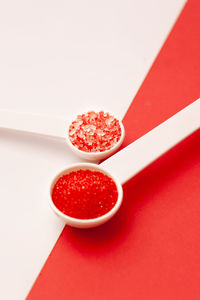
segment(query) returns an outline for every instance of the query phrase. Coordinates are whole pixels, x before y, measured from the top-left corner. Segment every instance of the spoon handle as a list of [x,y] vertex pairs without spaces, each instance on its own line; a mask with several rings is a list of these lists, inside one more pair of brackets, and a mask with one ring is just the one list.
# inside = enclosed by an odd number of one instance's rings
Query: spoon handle
[[67,129],[67,121],[61,118],[52,117],[54,116],[37,115],[25,113],[12,112],[8,111],[2,111],[4,110],[0,111],[0,128],[4,128],[17,130],[34,133],[44,135],[51,136],[59,138],[65,138]]
[[200,128],[200,98],[194,102],[149,132],[131,144],[108,159],[101,164],[104,168],[117,176],[122,185],[123,184],[147,166],[178,143],[198,129]]

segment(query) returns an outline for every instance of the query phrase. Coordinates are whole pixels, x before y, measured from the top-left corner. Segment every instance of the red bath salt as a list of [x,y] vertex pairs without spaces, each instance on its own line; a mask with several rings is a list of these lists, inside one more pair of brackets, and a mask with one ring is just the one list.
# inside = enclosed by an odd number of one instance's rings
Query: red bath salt
[[75,218],[84,219],[90,219],[102,216],[108,212],[113,208],[117,201],[118,195],[117,187],[113,180],[108,176],[102,173],[97,171],[85,170],[78,170],[62,176],[58,180],[54,186],[52,193],[52,199],[55,206],[62,212],[67,215]]
[[111,149],[119,140],[121,136],[121,128],[118,120],[109,114],[102,111],[98,112],[91,111],[85,114],[78,115],[75,121],[72,122],[69,128],[69,138],[72,144],[80,150],[87,152],[102,152]]

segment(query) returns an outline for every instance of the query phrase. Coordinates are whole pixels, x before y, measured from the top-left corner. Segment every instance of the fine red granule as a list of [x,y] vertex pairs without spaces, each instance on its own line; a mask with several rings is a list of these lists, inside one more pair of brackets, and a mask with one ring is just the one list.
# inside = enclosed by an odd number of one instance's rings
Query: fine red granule
[[90,219],[102,216],[111,210],[114,206],[116,202],[118,197],[118,193],[116,185],[112,179],[106,175],[102,173],[97,171],[85,170],[78,170],[62,176],[58,180],[54,186],[52,193],[52,199],[55,206],[62,212],[67,215],[75,218],[84,219]]
[[72,144],[80,150],[87,152],[102,152],[111,149],[119,140],[121,136],[121,128],[118,120],[112,116],[108,113],[101,111],[97,113],[93,111],[91,111],[85,114],[78,115],[75,121],[72,122],[69,128],[69,138]]

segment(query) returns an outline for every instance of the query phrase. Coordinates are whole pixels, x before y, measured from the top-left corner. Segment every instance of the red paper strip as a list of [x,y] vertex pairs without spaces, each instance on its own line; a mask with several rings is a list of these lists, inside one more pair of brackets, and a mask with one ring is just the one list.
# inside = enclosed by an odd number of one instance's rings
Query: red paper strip
[[[99,228],[87,230],[81,230],[65,227],[60,237],[32,289],[27,299],[55,300],[78,299],[103,299],[128,300],[155,299],[178,300],[199,299],[200,291],[200,240],[199,236],[200,230],[200,132],[198,131],[162,157],[125,185],[124,190],[125,195],[122,209],[110,222]],[[200,93],[200,2],[196,0],[190,0],[187,4],[157,58],[125,117],[124,122],[127,134],[124,146],[141,136],[199,97]]]

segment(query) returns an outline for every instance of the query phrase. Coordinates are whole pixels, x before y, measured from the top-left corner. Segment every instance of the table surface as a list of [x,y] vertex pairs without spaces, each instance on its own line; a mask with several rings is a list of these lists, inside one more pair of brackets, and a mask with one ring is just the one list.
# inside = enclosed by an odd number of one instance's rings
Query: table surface
[[[122,119],[142,83],[181,11],[186,1],[180,0],[158,1],[160,0],[108,1],[50,1],[42,0],[33,2],[22,0],[16,2],[12,0],[0,3],[0,109],[66,117],[66,119],[76,112],[89,108],[98,108],[110,111],[117,115]],[[0,280],[1,284],[0,299],[24,299],[29,291],[55,244],[64,226],[48,207],[48,194],[49,182],[56,172],[64,167],[69,163],[81,161],[67,147],[64,141],[0,128],[0,174],[1,178],[0,187],[0,199],[1,203],[0,220],[1,248],[0,263],[1,267]]]

